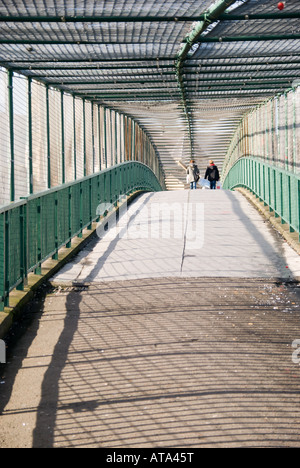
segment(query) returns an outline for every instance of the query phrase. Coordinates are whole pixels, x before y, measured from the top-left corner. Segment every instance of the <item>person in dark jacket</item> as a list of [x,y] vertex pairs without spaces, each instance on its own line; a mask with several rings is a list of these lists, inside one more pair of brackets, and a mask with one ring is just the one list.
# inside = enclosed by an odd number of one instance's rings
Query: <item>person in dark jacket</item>
[[216,189],[216,184],[220,179],[218,167],[214,164],[214,163],[211,159],[210,164],[207,168],[205,175],[205,179],[209,179],[208,180],[210,183],[210,188],[212,189]]

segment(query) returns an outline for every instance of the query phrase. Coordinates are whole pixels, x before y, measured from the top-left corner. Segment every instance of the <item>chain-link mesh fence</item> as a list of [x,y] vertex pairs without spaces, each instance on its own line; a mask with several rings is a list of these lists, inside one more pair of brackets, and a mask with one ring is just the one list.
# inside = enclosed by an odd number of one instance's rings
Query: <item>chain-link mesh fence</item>
[[[1,180],[0,197],[0,205],[14,201],[33,193],[39,192],[94,173],[119,163],[123,160],[134,160],[138,151],[135,137],[139,130],[147,142],[149,138],[132,119],[108,108],[104,108],[85,99],[75,98],[71,95],[2,68],[0,68],[0,135],[1,139],[0,156],[0,176]],[[150,166],[155,167],[152,159],[157,157],[150,142],[148,146],[144,146],[143,151],[151,151],[150,157],[141,156],[140,159],[146,159]],[[162,177],[161,173],[156,175]]]
[[286,93],[277,96],[248,113],[238,127],[235,133],[226,156],[224,164],[223,178],[225,178],[229,170],[238,159],[249,156],[260,159],[279,168],[295,173],[300,173],[300,106],[299,102],[300,94],[300,86]]

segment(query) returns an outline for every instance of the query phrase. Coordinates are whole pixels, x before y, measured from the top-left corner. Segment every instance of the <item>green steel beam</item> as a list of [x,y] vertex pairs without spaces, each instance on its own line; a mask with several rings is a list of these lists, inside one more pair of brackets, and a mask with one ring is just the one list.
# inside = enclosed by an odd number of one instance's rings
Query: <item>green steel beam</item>
[[[14,15],[10,16],[2,15],[0,17],[0,22],[12,23],[23,23],[27,22],[38,23],[88,23],[86,22],[93,23],[103,22],[110,23],[123,22],[127,23],[134,22],[186,22],[205,21],[207,18],[207,12],[200,15],[183,15],[161,16],[119,16],[115,15],[109,16],[85,16],[81,15],[71,16],[46,16],[41,15],[31,16],[18,16]],[[300,18],[300,12],[277,12],[275,13],[241,14],[226,13],[220,14],[216,20],[225,21],[234,21],[280,19],[295,19]]]
[[181,95],[183,107],[187,122],[190,142],[190,146],[191,158],[193,155],[193,140],[191,124],[191,117],[187,105],[186,96],[183,78],[183,66],[184,62],[188,55],[193,45],[201,35],[209,26],[213,22],[217,20],[219,16],[225,12],[228,7],[235,3],[235,0],[219,0],[205,13],[205,17],[202,21],[198,21],[188,36],[186,37],[185,42],[186,42],[182,47],[177,56],[176,69],[176,74]]
[[[136,41],[133,40],[129,41],[120,41],[118,40],[114,41],[110,40],[106,41],[100,40],[99,41],[95,40],[91,41],[92,40],[85,40],[75,39],[71,40],[61,39],[27,39],[29,38],[23,39],[13,39],[15,38],[10,39],[6,38],[4,39],[0,39],[0,44],[13,45],[80,45],[118,45],[147,44],[149,41],[141,41],[137,35],[136,37]],[[160,44],[169,44],[167,41]]]
[[[202,71],[203,68],[217,68],[218,70],[223,67],[227,68],[236,67],[241,67],[264,66],[262,67],[269,66],[274,66],[276,70],[278,65],[300,65],[300,60],[278,61],[279,60],[274,61],[270,61],[265,63],[263,62],[248,62],[250,61],[244,62],[233,62],[229,57],[229,62],[227,63],[213,62],[215,63],[208,63],[190,64],[186,63],[184,66],[184,69],[195,68]],[[294,68],[288,68],[291,69],[299,69],[299,66]],[[220,71],[221,74],[225,71]],[[226,59],[228,57],[223,57]],[[272,69],[274,68],[270,68],[270,70]],[[189,72],[184,72],[187,73]]]
[[[49,84],[55,86],[61,85],[68,86],[72,85],[76,86],[76,85],[80,86],[85,85],[115,85],[132,84],[136,84],[145,85],[146,88],[148,88],[147,83],[157,83],[159,84],[164,82],[161,79],[159,80],[150,79],[150,80],[145,77],[145,79],[131,80],[124,80],[120,79],[112,80],[95,80],[91,81],[91,80],[78,81],[60,80],[59,82],[55,81],[56,82],[47,80]],[[170,79],[165,83],[176,84],[176,80],[175,76],[173,80]],[[51,77],[54,78],[56,77]]]
[[8,98],[9,120],[10,144],[10,200],[12,203],[15,199],[15,166],[14,143],[14,113],[13,90],[13,72],[10,70],[8,70]]
[[61,89],[61,141],[62,161],[62,184],[66,183],[65,182],[65,137],[64,118],[64,93]]
[[[68,81],[54,82],[48,81],[49,85],[57,86],[61,85],[66,86],[74,86],[73,89],[77,89],[76,86],[83,86],[87,85],[100,87],[104,85],[110,85],[139,84],[144,85],[144,88],[134,88],[128,89],[128,92],[132,92],[134,90],[140,91],[144,91],[148,89],[156,89],[156,87],[148,86],[150,84],[161,84],[162,86],[163,82],[162,80],[147,80],[147,79],[142,82],[139,80],[132,80],[106,81]],[[262,80],[272,80],[275,84],[277,79],[280,83],[285,82],[291,83],[299,77],[295,76],[289,76],[285,75],[267,76],[250,77],[252,76],[221,77],[201,78],[184,78],[184,83],[197,82],[199,83],[204,82],[211,82],[246,81],[254,82],[256,81],[260,82]],[[176,83],[175,79],[173,80],[169,80],[163,84],[168,84],[171,85],[175,85]],[[177,91],[179,89],[175,88],[173,89]],[[171,89],[170,87],[165,89]],[[109,88],[109,93],[111,90]]]
[[185,70],[183,75],[192,75],[199,74],[200,76],[207,75],[220,75],[229,74],[227,75],[233,74],[237,75],[239,73],[251,73],[274,72],[276,71],[281,73],[284,72],[290,72],[300,71],[300,67],[278,68],[278,66],[271,68],[270,67],[262,69],[246,69],[245,71],[245,66],[249,67],[247,65],[241,66],[241,70],[236,70],[236,66],[232,66],[233,70],[228,69],[222,70],[218,66],[216,70],[203,70],[202,68],[194,71]]
[[[106,99],[112,100],[117,99],[128,100],[137,99],[141,100],[146,101],[158,98],[162,98],[169,101],[171,100],[170,95],[167,93],[153,94],[145,96],[141,95],[138,96],[134,94],[118,95],[106,95],[91,93],[82,93],[77,96],[88,99],[100,101],[98,100],[108,100]],[[178,96],[174,98],[178,100],[179,102],[180,100],[180,96]],[[174,99],[173,97],[172,102]]]
[[204,43],[227,42],[240,42],[259,41],[292,40],[296,40],[300,39],[300,34],[272,34],[268,35],[246,36],[238,36],[210,37],[212,36],[199,37],[196,42],[199,43]]
[[[28,67],[29,66],[34,63],[50,63],[54,64],[63,63],[89,63],[87,64],[96,63],[109,63],[113,64],[118,63],[131,63],[148,62],[152,62],[160,65],[160,63],[165,61],[174,63],[176,57],[172,56],[173,57],[155,57],[133,58],[135,59],[129,58],[107,59],[103,58],[99,59],[99,57],[95,58],[91,57],[82,59],[78,58],[72,59],[63,58],[65,59],[50,58],[46,59],[45,58],[35,59],[34,58],[30,60],[26,59],[23,60],[15,59],[11,61],[9,60],[1,59],[0,63],[4,64],[5,63],[28,63]],[[294,54],[298,56],[300,54]]]
[[[46,78],[53,79],[64,78],[68,79],[73,77],[73,75],[68,75],[57,73],[55,73],[56,70],[62,70],[70,72],[74,72],[78,78],[79,72],[86,71],[95,71],[100,72],[104,69],[94,68],[80,68],[76,67],[68,69],[61,68],[59,69],[55,67],[55,70],[53,70],[53,65],[51,69],[55,74],[51,75],[43,74],[31,74],[32,78]],[[143,67],[148,71],[148,76],[155,76],[159,77],[164,76],[174,76],[174,71],[165,71],[157,70],[156,66],[153,70],[147,67]],[[122,79],[123,75],[125,79],[131,76],[129,74],[125,75],[124,74],[129,68],[125,68],[120,70],[119,74],[114,74],[107,77],[114,80]],[[143,80],[145,74],[138,72],[134,74],[135,79],[140,76],[139,80]],[[135,70],[141,70],[142,67],[135,67]],[[106,70],[111,70],[111,68],[107,66]],[[16,71],[15,67],[13,71]],[[99,76],[103,77],[103,75],[99,75]],[[106,78],[105,74],[103,78]],[[96,77],[97,75],[92,75]],[[30,71],[32,72],[32,68]],[[21,69],[24,70],[24,68]]]
[[29,76],[28,81],[28,135],[29,157],[29,193],[33,195],[33,142],[32,138],[33,134],[32,119],[32,80]]
[[86,131],[86,101],[84,97],[83,100],[83,154],[84,160],[83,164],[84,174],[84,178],[87,174],[87,150]]
[[49,87],[50,86],[46,85],[46,118],[47,138],[47,163],[48,183],[48,189],[52,188],[51,187],[51,157],[50,136],[50,112],[49,91]]
[[77,151],[76,132],[76,100],[74,95],[73,97],[73,133],[74,151],[74,179],[76,182],[77,178]]

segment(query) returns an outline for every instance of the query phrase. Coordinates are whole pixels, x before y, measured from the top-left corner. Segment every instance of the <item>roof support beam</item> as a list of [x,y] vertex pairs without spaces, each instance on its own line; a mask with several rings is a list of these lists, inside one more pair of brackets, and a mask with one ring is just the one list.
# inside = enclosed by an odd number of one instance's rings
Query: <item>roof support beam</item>
[[[13,15],[11,16],[0,15],[0,22],[11,23],[11,22],[18,23],[90,23],[97,23],[101,22],[110,23],[118,23],[123,22],[127,23],[146,22],[186,22],[205,21],[207,18],[207,12],[200,15],[158,16],[83,16],[79,15],[73,16],[20,16]],[[285,19],[295,19],[300,18],[300,12],[277,12],[275,13],[243,14],[236,14],[228,13],[220,14],[215,21],[237,21]]]
[[[291,83],[296,79],[300,79],[296,76],[290,76],[286,75],[270,76],[261,76],[255,77],[247,76],[239,76],[219,78],[218,77],[206,78],[187,78],[183,81],[187,84],[192,83],[222,83],[230,83],[238,85],[240,83],[231,83],[237,81],[243,84],[249,83],[254,85],[259,84],[268,80],[272,80],[265,83],[268,84],[287,84]],[[124,80],[120,79],[110,80],[91,80],[79,81],[75,79],[71,81],[62,79],[59,81],[48,81],[49,85],[56,86],[62,85],[67,86],[81,86],[85,85],[98,86],[116,85],[117,86],[128,84],[138,84],[144,87],[136,89],[149,89],[152,84],[161,85],[163,81],[151,78],[152,79]],[[176,85],[176,79],[169,79],[163,83],[166,85]],[[175,90],[178,90],[177,86]]]
[[186,38],[185,43],[178,54],[177,58],[176,69],[177,79],[181,94],[184,112],[187,120],[189,137],[190,141],[190,145],[191,157],[193,157],[193,140],[190,114],[189,114],[184,85],[183,76],[183,66],[184,62],[188,55],[193,45],[210,24],[218,19],[226,10],[230,6],[236,2],[236,0],[218,0],[205,14],[205,18],[197,23],[191,32]]
[[202,43],[225,42],[241,42],[258,41],[291,40],[295,40],[300,39],[300,34],[275,34],[271,35],[267,35],[249,36],[233,36],[215,37],[207,36],[203,37],[199,37],[196,42],[198,43]]

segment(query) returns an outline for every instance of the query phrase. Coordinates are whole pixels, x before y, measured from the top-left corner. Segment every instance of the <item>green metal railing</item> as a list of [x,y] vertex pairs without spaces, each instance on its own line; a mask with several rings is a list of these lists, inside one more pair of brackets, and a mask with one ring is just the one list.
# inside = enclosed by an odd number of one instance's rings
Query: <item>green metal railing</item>
[[223,183],[223,188],[232,190],[238,187],[244,187],[248,189],[269,207],[269,210],[274,212],[275,217],[280,217],[282,224],[288,223],[290,232],[295,232],[300,233],[300,174],[290,172],[273,165],[268,164],[257,158],[249,157],[238,159],[227,174]]
[[101,203],[117,204],[120,197],[139,191],[163,191],[163,185],[149,167],[139,162],[126,162],[83,179],[36,194],[0,209],[0,310],[9,305],[9,294],[14,287],[22,291],[27,277],[31,271],[41,275],[41,263],[50,257],[58,258],[58,250],[64,246],[71,247],[71,241],[74,236],[82,237],[82,233],[85,228],[91,229],[93,221],[99,220],[99,212],[97,215],[97,208]]

